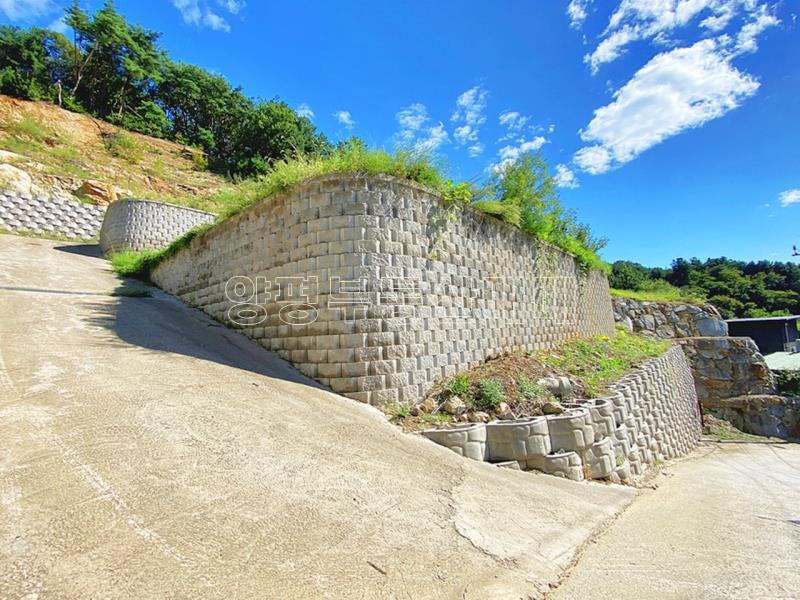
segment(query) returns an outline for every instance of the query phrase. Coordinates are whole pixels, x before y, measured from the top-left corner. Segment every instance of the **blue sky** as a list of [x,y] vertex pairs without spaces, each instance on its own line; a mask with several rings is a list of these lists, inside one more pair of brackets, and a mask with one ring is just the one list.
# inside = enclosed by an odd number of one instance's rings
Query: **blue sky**
[[[145,27],[163,32],[162,43],[173,58],[197,64],[226,76],[251,96],[278,97],[308,114],[321,131],[334,140],[356,134],[374,145],[390,148],[400,143],[440,153],[454,179],[485,178],[493,166],[526,150],[540,150],[559,177],[561,198],[597,233],[611,239],[603,257],[666,267],[677,256],[790,260],[791,246],[800,241],[800,0],[767,3],[757,0],[561,0],[394,2],[239,0],[116,0],[117,9]],[[0,0],[0,22],[55,26],[65,0]],[[102,2],[82,0],[83,8],[97,9]]]

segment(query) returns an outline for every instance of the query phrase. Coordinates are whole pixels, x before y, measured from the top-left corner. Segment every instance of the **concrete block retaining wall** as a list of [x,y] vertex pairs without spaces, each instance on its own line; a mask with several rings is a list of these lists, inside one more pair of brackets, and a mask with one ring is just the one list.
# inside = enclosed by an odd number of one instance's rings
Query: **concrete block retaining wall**
[[607,280],[602,272],[582,272],[573,257],[546,245],[536,243],[518,229],[470,209],[448,213],[437,194],[415,184],[384,176],[329,175],[305,181],[290,192],[266,199],[218,225],[153,270],[153,282],[223,322],[240,327],[243,333],[296,365],[305,374],[352,398],[373,403],[420,400],[435,382],[506,351],[545,349],[577,335],[612,334],[614,323]]
[[102,222],[99,239],[101,250],[106,253],[129,249],[140,251],[158,249],[165,247],[191,229],[199,225],[212,222],[216,218],[213,214],[185,207],[154,201],[135,199],[124,199],[111,203]]
[[23,196],[9,192],[0,192],[0,229],[13,231],[55,235],[78,240],[89,240],[97,237],[106,208],[76,201],[58,198]]
[[[487,460],[499,463],[514,460],[524,469],[534,469],[575,480],[596,479],[627,480],[631,474],[638,475],[657,462],[683,455],[695,447],[700,435],[700,413],[690,366],[680,347],[674,345],[662,356],[651,360],[614,383],[611,397],[579,401],[565,405],[565,414],[510,421],[498,421],[457,427],[453,430],[428,430],[421,433],[428,438],[474,460]],[[460,429],[468,429],[476,439],[485,440],[486,447],[477,452],[470,452],[467,438]]]

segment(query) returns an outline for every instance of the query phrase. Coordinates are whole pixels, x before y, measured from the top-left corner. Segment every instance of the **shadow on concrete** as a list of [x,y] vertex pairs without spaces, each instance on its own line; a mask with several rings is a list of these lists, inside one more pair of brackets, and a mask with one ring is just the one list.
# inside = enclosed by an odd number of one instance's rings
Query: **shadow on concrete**
[[103,258],[103,255],[98,244],[77,244],[73,245],[69,245],[55,246],[54,249],[59,251],[91,257],[98,258]]
[[[133,345],[159,352],[177,353],[274,378],[302,384],[326,391],[330,389],[305,376],[273,352],[265,349],[242,334],[215,321],[200,311],[187,306],[177,299],[157,289],[132,280],[123,280],[123,284],[111,295],[115,297],[112,302],[94,302],[89,305],[94,315],[89,320],[91,325],[98,326],[114,333],[119,342],[103,340],[98,343]],[[142,288],[147,288],[148,294],[144,296]],[[159,373],[152,373],[153,378]]]

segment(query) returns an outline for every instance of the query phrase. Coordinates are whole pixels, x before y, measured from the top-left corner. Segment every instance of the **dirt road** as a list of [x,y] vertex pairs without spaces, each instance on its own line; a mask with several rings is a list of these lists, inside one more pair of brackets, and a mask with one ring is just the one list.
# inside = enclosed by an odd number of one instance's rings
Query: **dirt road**
[[728,443],[703,448],[693,457],[668,468],[665,474],[657,478],[658,488],[642,494],[596,542],[589,546],[566,581],[552,596],[559,599],[709,599],[800,598],[800,444],[744,444]]
[[622,487],[574,483],[547,476],[511,471],[465,460],[423,439],[398,432],[375,410],[320,389],[274,356],[161,293],[151,298],[112,296],[119,283],[93,248],[0,234],[0,598],[400,598],[516,598],[541,595],[591,533],[632,499],[634,491]]

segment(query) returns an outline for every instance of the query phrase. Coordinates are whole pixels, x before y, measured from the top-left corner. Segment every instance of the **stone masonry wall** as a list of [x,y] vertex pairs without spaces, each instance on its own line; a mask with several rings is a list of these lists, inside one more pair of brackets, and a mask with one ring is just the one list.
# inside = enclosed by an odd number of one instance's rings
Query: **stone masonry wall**
[[65,199],[40,196],[26,196],[8,192],[0,192],[0,229],[13,231],[55,235],[78,240],[89,240],[97,237],[105,211],[105,207],[98,206]]
[[727,324],[715,308],[710,305],[700,306],[662,302],[650,302],[615,296],[612,299],[615,320],[631,331],[638,333],[650,333],[662,338],[677,338],[711,336],[728,336]]
[[639,475],[657,462],[684,455],[696,446],[700,433],[700,410],[688,361],[679,347],[673,346],[663,356],[652,359],[614,383],[611,397],[576,401],[565,406],[565,414],[506,421],[460,425],[453,428],[422,431],[422,435],[468,458],[488,461],[525,470],[536,470],[576,480],[591,479],[608,479],[612,481],[627,481],[631,475]]
[[105,254],[125,249],[130,249],[139,251],[163,248],[191,229],[199,225],[212,222],[216,218],[213,214],[185,207],[154,201],[134,199],[124,199],[112,203],[106,212],[100,231],[100,247]]
[[698,397],[705,404],[707,400],[749,395],[775,394],[776,390],[772,374],[756,345],[750,337],[725,337],[713,338],[703,337],[701,338],[686,338],[678,340],[692,364]]
[[449,213],[437,195],[418,185],[384,176],[329,175],[304,182],[288,193],[272,196],[218,225],[154,269],[153,282],[219,320],[240,327],[243,333],[295,364],[304,373],[342,394],[370,403],[420,400],[434,382],[506,351],[549,348],[573,336],[613,333],[614,324],[607,279],[601,272],[582,272],[572,257],[549,246],[535,243],[518,229],[470,209]]

